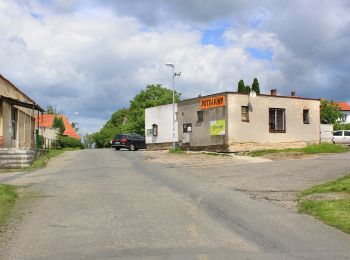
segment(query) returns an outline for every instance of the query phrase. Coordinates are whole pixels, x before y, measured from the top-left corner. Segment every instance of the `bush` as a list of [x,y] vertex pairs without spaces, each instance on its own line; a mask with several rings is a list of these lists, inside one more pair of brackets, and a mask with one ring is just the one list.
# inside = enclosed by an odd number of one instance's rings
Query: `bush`
[[42,135],[38,135],[38,148],[42,148],[44,144],[44,137]]
[[61,148],[82,148],[82,145],[80,141],[72,137],[66,136],[61,136],[58,141],[59,144]]
[[350,123],[335,123],[333,127],[334,127],[334,131],[341,130],[350,130]]

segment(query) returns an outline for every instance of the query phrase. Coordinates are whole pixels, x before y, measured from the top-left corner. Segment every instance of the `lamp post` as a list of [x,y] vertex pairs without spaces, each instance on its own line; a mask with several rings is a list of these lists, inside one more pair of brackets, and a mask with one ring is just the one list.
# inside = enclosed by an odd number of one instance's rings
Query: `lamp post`
[[176,148],[175,141],[175,95],[174,84],[174,80],[175,76],[180,76],[181,72],[176,73],[175,71],[174,73],[175,64],[173,63],[167,63],[164,65],[171,67],[172,69],[172,102],[172,106],[173,114],[172,112],[173,128],[173,135],[172,148],[174,149]]

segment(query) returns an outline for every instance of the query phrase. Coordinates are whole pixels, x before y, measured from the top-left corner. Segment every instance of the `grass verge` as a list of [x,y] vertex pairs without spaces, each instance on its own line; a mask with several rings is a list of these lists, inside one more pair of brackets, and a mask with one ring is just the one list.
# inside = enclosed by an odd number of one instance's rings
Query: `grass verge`
[[321,143],[323,144],[310,145],[306,147],[302,148],[296,148],[280,149],[276,149],[258,150],[249,152],[248,155],[255,157],[278,153],[284,153],[288,152],[292,153],[293,152],[305,154],[309,154],[330,153],[342,153],[350,151],[350,147],[335,144],[325,143]]
[[[348,175],[333,181],[319,185],[317,185],[307,189],[298,195],[298,209],[300,213],[304,213],[312,215],[321,220],[327,224],[335,227],[347,233],[350,233],[350,175]],[[320,195],[326,195],[331,193],[334,194],[344,194],[349,196],[340,196],[336,199],[327,199],[327,196],[324,196],[324,199],[314,199],[310,196],[315,194]]]
[[24,169],[24,170],[29,171],[39,168],[45,167],[47,164],[48,160],[59,155],[64,153],[67,150],[49,150],[46,154],[42,155],[39,159],[35,160],[32,165]]
[[177,154],[181,154],[185,152],[181,147],[176,147],[174,150],[173,148],[169,150],[169,153]]
[[5,223],[7,218],[11,211],[11,210],[15,204],[17,196],[16,189],[15,187],[10,185],[0,184],[0,226],[2,227]]

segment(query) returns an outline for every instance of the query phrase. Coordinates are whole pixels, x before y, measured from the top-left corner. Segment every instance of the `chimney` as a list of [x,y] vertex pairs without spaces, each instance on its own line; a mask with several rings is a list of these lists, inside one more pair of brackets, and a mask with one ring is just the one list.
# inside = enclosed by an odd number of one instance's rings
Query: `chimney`
[[296,92],[294,91],[292,91],[291,94],[292,97],[296,97]]
[[272,89],[271,92],[271,94],[269,95],[273,96],[277,96],[277,89]]

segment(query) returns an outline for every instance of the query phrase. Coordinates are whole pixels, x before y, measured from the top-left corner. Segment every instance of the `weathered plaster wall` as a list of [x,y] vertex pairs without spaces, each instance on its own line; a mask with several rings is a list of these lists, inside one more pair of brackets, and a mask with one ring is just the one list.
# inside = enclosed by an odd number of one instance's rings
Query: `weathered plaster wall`
[[[197,111],[202,111],[200,108],[200,98],[193,99],[182,101],[178,103],[178,113],[179,135],[179,141],[181,145],[185,146],[189,146],[192,148],[199,147],[204,148],[208,146],[216,146],[220,147],[220,150],[225,150],[227,131],[227,125],[226,128],[226,135],[218,136],[214,136],[210,134],[210,121],[219,120],[226,120],[226,106],[211,108],[203,110],[203,122],[197,122]],[[186,133],[183,132],[183,125],[188,123],[192,123],[192,132]],[[183,142],[187,139],[189,140],[189,145]]]
[[[0,147],[15,148],[29,148],[33,147],[34,143],[34,129],[35,125],[34,122],[34,118],[35,112],[31,109],[15,106],[14,107],[18,109],[17,120],[17,131],[15,141],[12,137],[11,110],[11,105],[6,102],[7,101],[2,101],[2,113],[0,113],[0,118],[1,116],[0,123],[1,128],[0,133],[0,139],[2,139],[2,146],[0,141]],[[32,103],[32,101],[6,81],[0,77],[0,95],[11,98],[26,102]]]
[[[268,96],[258,96],[254,98],[249,98],[248,95],[238,94],[228,94],[227,100],[228,112],[228,140],[231,151],[240,150],[245,150],[257,148],[288,147],[293,146],[297,147],[304,146],[309,143],[319,143],[320,137],[320,102],[317,100],[309,100],[297,98],[287,98]],[[285,109],[286,123],[286,133],[270,133],[269,128],[269,108],[281,108]],[[249,122],[242,122],[241,117],[241,106],[249,106]],[[303,110],[308,108],[309,112],[310,124],[303,124]]]

